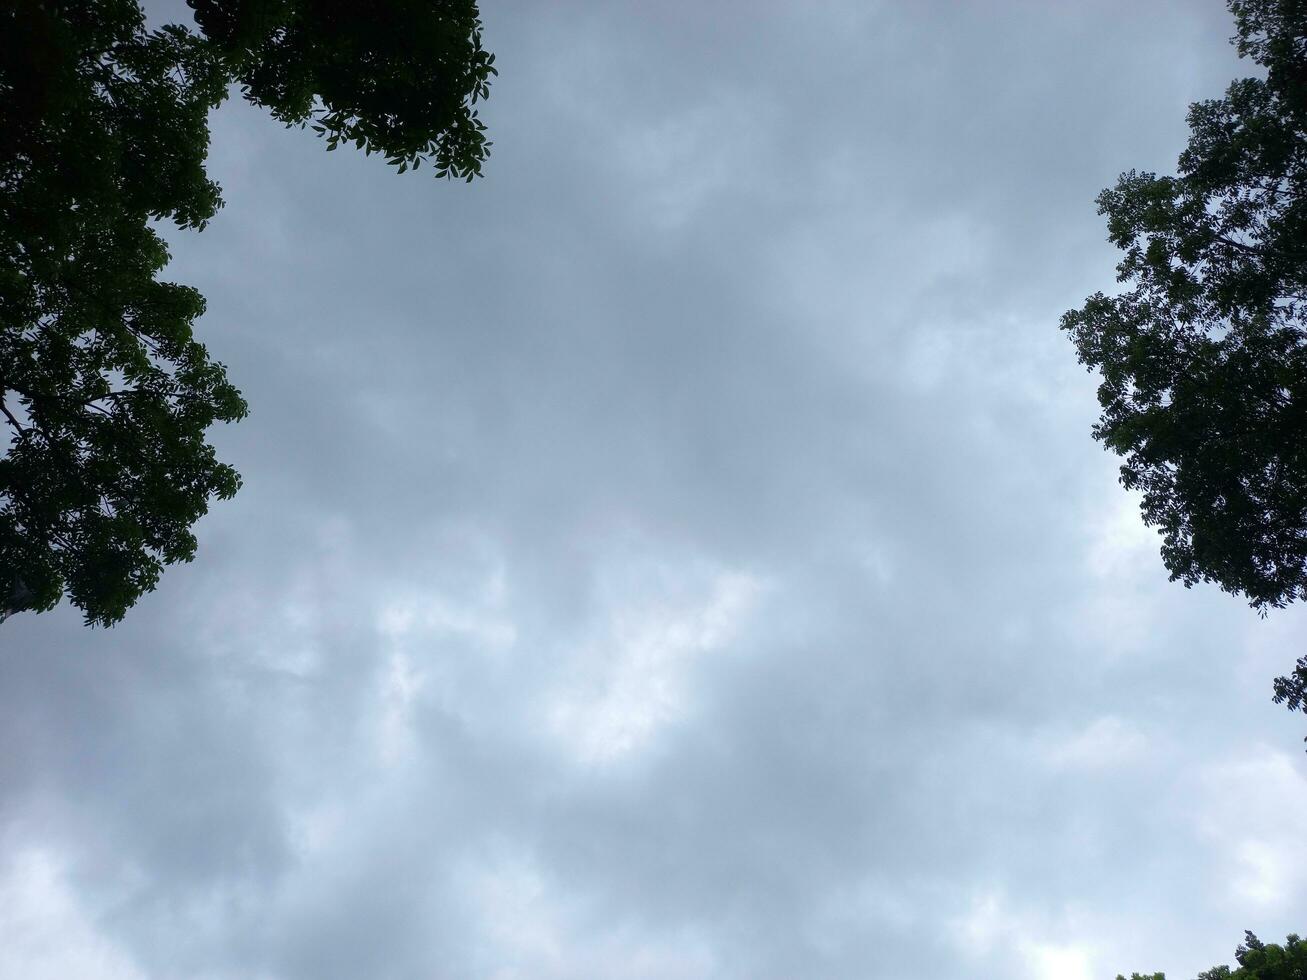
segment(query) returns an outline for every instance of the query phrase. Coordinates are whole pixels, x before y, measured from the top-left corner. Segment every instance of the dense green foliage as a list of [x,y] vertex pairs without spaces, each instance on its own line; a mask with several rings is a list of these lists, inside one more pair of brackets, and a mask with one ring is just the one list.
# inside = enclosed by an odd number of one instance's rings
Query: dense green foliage
[[183,228],[202,229],[222,204],[218,187],[205,173],[209,115],[237,80],[248,98],[288,124],[310,124],[334,146],[343,141],[383,153],[401,171],[428,159],[439,176],[473,178],[490,149],[472,104],[486,95],[494,58],[482,50],[475,0],[398,0],[362,5],[343,0],[193,0],[199,31],[175,24],[150,32],[136,0],[0,0],[0,416],[11,439],[0,461],[0,618],[20,609],[49,610],[66,594],[92,624],[110,625],[156,583],[165,564],[191,559],[197,544],[191,528],[213,497],[230,498],[241,484],[234,469],[218,461],[204,434],[214,422],[242,419],[247,405],[192,333],[205,302],[193,288],[158,280],[170,254],[151,223],[168,219]]
[[192,335],[192,322],[204,309],[196,290],[156,279],[170,256],[149,221],[165,218],[200,229],[220,205],[219,189],[204,173],[208,112],[225,93],[225,73],[203,40],[179,28],[145,34],[135,3],[18,4],[5,13],[0,73],[0,399],[13,440],[0,466],[0,594],[39,609],[52,607],[65,591],[93,622],[112,623],[157,580],[162,564],[191,558],[196,543],[188,528],[205,511],[210,495],[231,496],[240,484],[234,470],[217,462],[202,433],[214,421],[239,419],[247,411],[238,393]]
[[1307,194],[1307,5],[1295,0],[1230,0],[1240,53],[1265,68],[1265,76],[1236,80],[1221,99],[1196,103],[1189,109],[1190,138],[1174,177],[1129,171],[1097,199],[1113,242],[1125,252],[1117,273],[1132,288],[1118,296],[1095,295],[1062,319],[1084,364],[1103,372],[1099,395],[1103,412],[1093,435],[1124,457],[1122,484],[1141,491],[1143,518],[1163,535],[1162,556],[1173,580],[1213,582],[1264,610],[1307,596]]
[[[1237,968],[1232,971],[1228,966],[1218,966],[1199,974],[1196,980],[1307,980],[1307,943],[1290,933],[1284,945],[1262,943],[1252,932],[1247,932],[1245,940],[1236,950]],[[1147,975],[1132,973],[1129,980],[1166,980],[1163,972]],[[1118,975],[1117,980],[1125,980],[1124,976]]]
[[268,107],[275,117],[294,125],[310,121],[332,150],[340,141],[383,153],[401,171],[430,158],[440,176],[474,178],[489,148],[474,105],[486,96],[495,57],[482,49],[477,7],[471,0],[389,0],[383,3],[361,3],[356,0],[188,0],[205,35],[219,48],[250,102]]
[[1289,675],[1275,679],[1273,701],[1278,704],[1283,704],[1291,711],[1307,711],[1307,656],[1298,658],[1294,671]]

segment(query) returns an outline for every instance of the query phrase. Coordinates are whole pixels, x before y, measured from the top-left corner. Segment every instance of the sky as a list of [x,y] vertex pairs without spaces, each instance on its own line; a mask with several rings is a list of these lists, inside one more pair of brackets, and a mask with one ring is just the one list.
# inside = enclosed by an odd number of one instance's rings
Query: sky
[[[1307,928],[1307,724],[1269,701],[1307,639],[1303,609],[1257,614],[1213,587],[1172,584],[1109,455],[1091,439],[1096,385],[1057,326],[1061,312],[1114,285],[1115,254],[1092,198],[1126,168],[1173,173],[1188,105],[1252,70],[1234,56],[1230,17],[1217,0],[483,2],[486,41],[500,70],[484,113],[495,146],[481,181],[450,184],[323,144],[235,99],[214,114],[211,166],[227,204],[203,234],[173,232],[170,275],[208,297],[198,334],[250,401],[251,417],[212,436],[245,485],[198,524],[199,550],[111,630],[87,630],[72,607],[0,626],[0,976],[41,980],[518,980],[956,980],[1086,980],[1145,970],[1183,979],[1231,957],[1246,928],[1272,940]],[[156,23],[184,6],[154,3]]]

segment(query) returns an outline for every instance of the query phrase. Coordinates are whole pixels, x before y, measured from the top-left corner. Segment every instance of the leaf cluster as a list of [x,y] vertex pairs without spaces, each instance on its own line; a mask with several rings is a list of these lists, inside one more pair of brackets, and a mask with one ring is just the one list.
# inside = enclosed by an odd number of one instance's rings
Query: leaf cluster
[[188,0],[202,29],[222,53],[247,98],[290,125],[310,124],[331,149],[348,142],[369,153],[378,151],[402,172],[430,159],[438,176],[471,180],[479,174],[490,147],[475,105],[488,96],[490,76],[497,74],[493,55],[482,48],[481,25],[475,4],[464,0],[392,0],[386,3],[361,3],[356,0]]
[[383,152],[403,170],[429,155],[444,175],[472,177],[489,151],[471,104],[485,96],[494,58],[481,49],[479,20],[473,0],[395,0],[362,4],[321,0],[194,0],[200,33],[175,24],[149,31],[137,0],[12,0],[0,4],[0,418],[11,439],[0,460],[0,619],[20,609],[49,610],[66,594],[92,624],[110,625],[157,582],[165,564],[191,560],[197,545],[191,528],[213,499],[235,495],[241,480],[204,439],[210,425],[243,419],[247,403],[193,333],[205,302],[193,288],[159,279],[170,257],[156,223],[202,230],[222,204],[219,186],[206,174],[210,114],[238,79],[251,99],[293,125],[314,118],[333,146],[342,139]]
[[197,545],[189,527],[206,511],[209,496],[230,497],[240,485],[235,471],[217,461],[203,437],[209,424],[242,418],[247,406],[191,332],[204,303],[195,289],[157,280],[169,253],[150,222],[166,218],[183,227],[202,228],[221,204],[219,189],[205,174],[209,110],[225,95],[226,73],[203,40],[178,27],[147,32],[135,2],[11,4],[1,17],[0,93],[0,407],[13,439],[0,465],[0,594],[35,609],[50,609],[66,591],[93,623],[117,621],[141,593],[153,588],[165,563],[190,560]]
[[[1294,934],[1288,936],[1284,945],[1262,943],[1252,932],[1246,932],[1244,942],[1236,949],[1236,959],[1239,965],[1235,970],[1223,965],[1200,973],[1195,980],[1307,980],[1307,943]],[[1163,972],[1148,975],[1132,973],[1129,980],[1166,980]],[[1125,980],[1124,976],[1118,975],[1117,980]]]
[[1162,556],[1173,581],[1212,581],[1263,611],[1307,596],[1307,223],[1307,6],[1294,0],[1231,0],[1239,51],[1266,69],[1265,76],[1236,80],[1222,98],[1196,103],[1189,110],[1190,137],[1174,176],[1129,171],[1097,198],[1112,242],[1124,251],[1117,278],[1130,288],[1115,297],[1097,293],[1061,320],[1085,365],[1103,373],[1098,395],[1103,412],[1093,435],[1124,458],[1120,481],[1142,493],[1142,515],[1162,536]]

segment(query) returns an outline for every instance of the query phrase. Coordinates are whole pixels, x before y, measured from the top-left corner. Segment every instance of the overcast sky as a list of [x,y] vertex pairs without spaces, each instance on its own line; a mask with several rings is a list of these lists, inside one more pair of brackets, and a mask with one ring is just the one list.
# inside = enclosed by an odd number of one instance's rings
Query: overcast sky
[[70,607],[0,626],[0,976],[38,980],[564,980],[823,980],[1085,980],[1145,969],[1184,979],[1231,956],[1246,927],[1272,939],[1307,928],[1307,724],[1270,703],[1270,682],[1304,652],[1307,612],[1255,613],[1214,588],[1172,585],[1109,456],[1091,438],[1096,386],[1057,327],[1059,314],[1113,283],[1116,258],[1092,199],[1125,168],[1171,171],[1186,134],[1184,109],[1242,73],[1219,0],[549,3],[484,1],[485,36],[501,71],[485,114],[495,146],[482,181],[450,185],[323,144],[237,101],[215,113],[211,164],[228,204],[204,234],[175,234],[171,275],[209,298],[200,336],[251,402],[250,419],[213,434],[245,486],[199,524],[200,550],[112,630],[88,631]]

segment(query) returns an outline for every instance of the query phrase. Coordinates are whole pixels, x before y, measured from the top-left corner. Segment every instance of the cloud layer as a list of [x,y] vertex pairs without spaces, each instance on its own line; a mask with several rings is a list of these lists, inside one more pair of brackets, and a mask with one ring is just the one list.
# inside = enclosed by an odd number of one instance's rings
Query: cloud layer
[[1307,624],[1293,609],[1264,621],[1214,589],[1172,586],[1107,457],[1090,439],[1095,388],[1056,329],[1059,313],[1112,282],[1113,257],[1091,199],[1124,168],[1169,170],[1185,136],[1183,110],[1239,73],[1220,3],[833,3],[485,4],[488,42],[502,70],[487,112],[496,147],[485,179],[467,187],[389,173],[377,160],[335,153],[235,102],[214,116],[213,168],[229,204],[203,236],[176,236],[174,274],[209,297],[204,339],[251,401],[252,418],[215,436],[246,487],[201,523],[201,551],[112,631],[86,632],[70,610],[10,620],[0,631],[0,975],[33,978],[837,978],[1089,978],[1147,969],[1182,977],[1228,959],[1244,928],[1281,936],[1307,904],[1300,813],[1307,811],[1301,724],[1269,704],[1269,681],[1299,655]]

